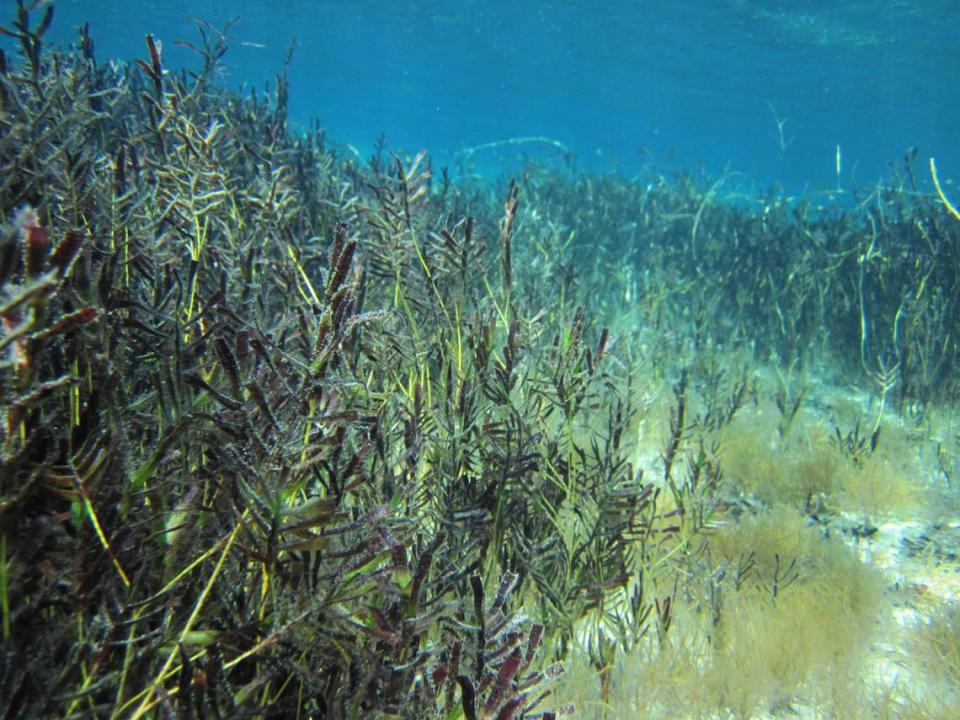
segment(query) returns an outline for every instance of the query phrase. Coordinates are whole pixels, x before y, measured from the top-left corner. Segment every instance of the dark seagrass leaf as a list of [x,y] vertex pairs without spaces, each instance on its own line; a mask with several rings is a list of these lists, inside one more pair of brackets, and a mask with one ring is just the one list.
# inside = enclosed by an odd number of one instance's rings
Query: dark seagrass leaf
[[463,675],[458,675],[457,681],[461,689],[461,704],[464,714],[465,720],[477,720],[476,705],[476,699],[474,685],[468,677]]
[[508,696],[508,690],[521,664],[521,658],[519,654],[510,654],[499,668],[497,676],[490,693],[483,707],[483,712],[484,716],[489,716],[498,708]]

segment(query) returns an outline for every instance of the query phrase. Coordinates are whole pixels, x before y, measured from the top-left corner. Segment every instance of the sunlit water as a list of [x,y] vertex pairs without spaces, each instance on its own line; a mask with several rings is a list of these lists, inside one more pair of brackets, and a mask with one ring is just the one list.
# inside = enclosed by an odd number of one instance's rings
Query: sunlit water
[[500,162],[524,151],[535,157],[566,162],[555,144],[533,143],[486,149],[464,155],[463,150],[513,137],[544,137],[568,147],[576,166],[634,174],[649,162],[662,171],[706,169],[712,176],[729,169],[759,189],[780,182],[788,192],[846,189],[888,179],[908,147],[919,146],[921,159],[936,155],[944,177],[960,177],[960,15],[953,0],[756,2],[749,0],[502,2],[498,0],[388,2],[384,0],[239,2],[105,2],[101,0],[62,0],[49,37],[58,43],[73,42],[75,26],[89,19],[99,60],[144,57],[143,34],[151,32],[163,41],[168,66],[190,65],[191,52],[174,41],[198,38],[190,18],[203,18],[219,28],[235,17],[222,75],[227,84],[264,89],[280,69],[292,38],[296,46],[290,70],[290,119],[302,125],[316,119],[332,139],[367,153],[378,136],[384,135],[392,148],[428,149],[439,165],[497,174]]

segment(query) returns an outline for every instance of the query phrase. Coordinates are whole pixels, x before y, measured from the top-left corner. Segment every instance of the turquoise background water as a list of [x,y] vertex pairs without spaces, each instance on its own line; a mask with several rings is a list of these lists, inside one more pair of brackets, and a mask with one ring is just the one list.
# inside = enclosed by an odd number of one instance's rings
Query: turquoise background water
[[[173,68],[191,62],[190,53],[173,41],[197,38],[190,17],[203,18],[218,26],[237,16],[221,77],[228,85],[263,88],[279,70],[292,36],[297,37],[291,72],[290,120],[303,125],[315,117],[333,140],[349,144],[365,155],[382,133],[393,148],[430,150],[437,165],[457,166],[458,151],[510,137],[546,136],[570,148],[577,167],[636,173],[650,162],[663,171],[705,169],[713,176],[728,168],[759,188],[780,182],[789,193],[835,189],[837,145],[841,154],[841,188],[886,181],[908,147],[919,146],[918,176],[929,190],[926,157],[935,155],[943,177],[960,177],[960,4],[955,0],[896,1],[607,0],[556,2],[517,0],[397,1],[276,0],[272,2],[120,2],[61,0],[49,38],[60,43],[73,42],[76,26],[89,19],[99,61],[145,57],[143,35],[149,31],[164,41],[165,62]],[[537,158],[562,160],[550,145],[530,145],[474,152],[468,170],[491,174],[522,149]]]

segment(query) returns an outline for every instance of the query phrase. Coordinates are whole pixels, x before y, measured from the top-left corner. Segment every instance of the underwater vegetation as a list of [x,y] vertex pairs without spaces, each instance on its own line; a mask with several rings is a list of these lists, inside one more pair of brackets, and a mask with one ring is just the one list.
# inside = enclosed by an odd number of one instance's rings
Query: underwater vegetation
[[[688,585],[692,602],[678,612],[673,628],[661,644],[623,655],[611,695],[611,717],[686,717],[697,718],[728,717],[745,718],[794,713],[797,706],[834,707],[841,717],[859,717],[845,707],[860,680],[865,655],[876,636],[876,619],[883,606],[881,573],[862,564],[842,542],[824,542],[816,528],[809,526],[799,514],[785,508],[747,520],[740,526],[725,527],[712,536],[709,554],[704,556],[696,580]],[[570,683],[562,692],[577,698],[580,706],[589,706],[593,688]],[[575,665],[570,674],[580,676]]]
[[[142,58],[99,62],[87,26],[72,49],[48,49],[43,41],[55,11],[21,1],[2,33],[20,44],[19,61],[0,53],[0,580],[0,716],[118,717],[529,718],[628,716],[754,717],[805,702],[838,708],[857,678],[887,603],[880,574],[844,543],[844,537],[868,538],[891,512],[922,506],[927,486],[905,458],[960,388],[956,351],[960,226],[935,198],[918,190],[909,154],[891,186],[868,188],[846,210],[768,196],[754,205],[721,197],[722,179],[573,175],[530,164],[518,179],[500,184],[455,180],[424,153],[390,152],[384,143],[362,164],[330,147],[318,126],[297,134],[288,127],[285,67],[271,92],[240,96],[215,82],[228,31],[198,22],[194,71],[169,71],[160,38],[146,36]],[[811,380],[818,373],[871,394],[867,401],[825,414]],[[947,436],[935,451],[939,492],[956,490],[956,443]],[[950,645],[931,636],[931,654]]]

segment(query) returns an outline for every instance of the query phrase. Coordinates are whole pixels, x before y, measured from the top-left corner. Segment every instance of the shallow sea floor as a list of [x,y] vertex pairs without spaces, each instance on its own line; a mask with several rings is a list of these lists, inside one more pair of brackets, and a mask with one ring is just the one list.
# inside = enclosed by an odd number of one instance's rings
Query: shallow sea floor
[[[805,545],[797,545],[796,585],[789,588],[790,572],[781,595],[765,611],[746,603],[722,601],[728,628],[736,616],[742,623],[739,639],[723,638],[720,631],[705,620],[704,599],[690,590],[685,611],[676,600],[672,641],[657,649],[652,642],[616,655],[606,705],[602,699],[599,671],[582,648],[556,690],[556,700],[576,703],[577,717],[596,718],[931,718],[935,720],[960,717],[960,517],[955,457],[958,450],[957,419],[952,412],[930,412],[921,420],[903,420],[873,398],[820,385],[810,389],[792,431],[795,440],[788,446],[767,432],[775,426],[776,411],[762,403],[744,409],[721,448],[720,457],[730,468],[728,493],[740,495],[735,513],[719,513],[715,529],[704,536],[721,557],[725,548],[781,542],[791,532],[805,535]],[[880,412],[883,425],[872,457],[860,457],[853,468],[830,453],[841,449],[854,416],[867,425]],[[649,401],[650,421],[640,423],[638,460],[648,478],[661,476],[662,420],[656,420],[656,400]],[[822,506],[796,502],[796,483],[821,489]],[[772,541],[755,529],[765,523],[782,533]],[[824,598],[823,605],[795,599],[805,592]],[[821,564],[803,558],[829,547]]]

